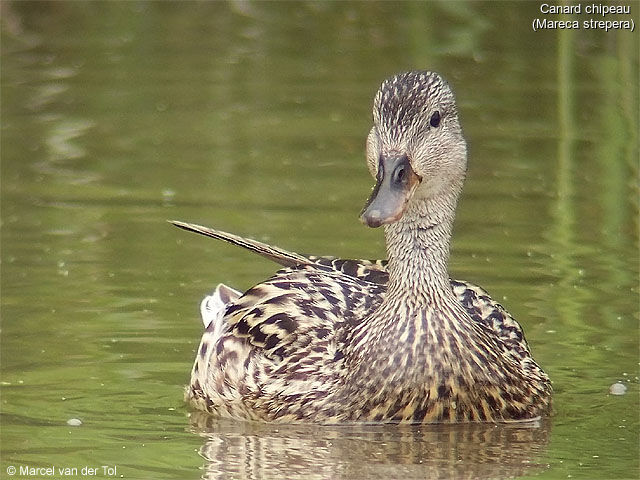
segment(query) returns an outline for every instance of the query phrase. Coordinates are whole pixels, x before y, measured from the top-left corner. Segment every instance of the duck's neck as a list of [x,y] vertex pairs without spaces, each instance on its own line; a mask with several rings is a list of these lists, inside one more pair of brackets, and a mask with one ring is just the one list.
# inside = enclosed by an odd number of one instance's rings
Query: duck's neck
[[[412,199],[400,220],[384,227],[387,245],[389,281],[384,299],[376,311],[352,330],[352,350],[348,356],[351,365],[355,365],[347,380],[355,388],[369,388],[366,381],[376,378],[392,366],[395,373],[388,374],[399,382],[423,384],[428,377],[437,385],[445,371],[451,371],[453,364],[449,361],[443,363],[442,352],[445,346],[455,343],[455,332],[459,332],[458,323],[465,315],[455,297],[451,287],[447,269],[449,256],[449,246],[457,197],[457,191],[427,199]],[[390,382],[387,386],[394,388],[398,384]],[[375,385],[382,391],[387,387]]]
[[389,279],[387,301],[409,303],[419,308],[434,304],[452,295],[448,270],[450,240],[458,194],[458,188],[429,199],[411,201],[401,220],[385,227],[385,233],[387,246]]

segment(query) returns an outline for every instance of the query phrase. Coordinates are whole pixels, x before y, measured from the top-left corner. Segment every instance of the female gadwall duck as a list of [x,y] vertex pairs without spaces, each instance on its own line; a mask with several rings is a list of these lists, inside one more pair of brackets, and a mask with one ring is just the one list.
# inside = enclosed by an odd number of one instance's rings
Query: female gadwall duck
[[185,396],[194,407],[227,418],[262,421],[334,423],[351,422],[410,423],[483,421],[494,422],[534,419],[548,412],[552,398],[549,378],[534,361],[520,325],[482,289],[470,283],[450,279],[447,270],[450,240],[456,205],[466,173],[467,154],[453,94],[448,84],[436,73],[417,71],[399,74],[383,82],[373,102],[373,125],[366,144],[368,168],[377,182],[360,218],[370,227],[384,226],[388,261],[347,260],[303,255],[198,225],[174,222],[177,226],[238,245],[272,259],[283,267],[272,277],[242,293],[220,284],[200,305],[205,328]]

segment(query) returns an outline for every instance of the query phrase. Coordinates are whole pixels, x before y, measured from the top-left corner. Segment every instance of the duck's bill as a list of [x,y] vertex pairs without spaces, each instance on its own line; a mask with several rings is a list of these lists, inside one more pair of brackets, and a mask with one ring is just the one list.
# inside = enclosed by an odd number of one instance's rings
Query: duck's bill
[[393,223],[401,218],[406,208],[408,203],[421,179],[413,170],[406,155],[381,157],[378,166],[377,181],[372,193],[365,205],[360,217],[361,221],[370,227],[376,228],[384,224]]

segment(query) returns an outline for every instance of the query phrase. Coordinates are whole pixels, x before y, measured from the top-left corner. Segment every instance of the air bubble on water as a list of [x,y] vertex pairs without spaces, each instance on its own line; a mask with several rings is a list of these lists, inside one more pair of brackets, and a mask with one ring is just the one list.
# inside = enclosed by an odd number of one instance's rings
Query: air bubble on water
[[627,390],[627,386],[620,382],[616,382],[610,386],[609,393],[613,395],[623,395],[625,394]]

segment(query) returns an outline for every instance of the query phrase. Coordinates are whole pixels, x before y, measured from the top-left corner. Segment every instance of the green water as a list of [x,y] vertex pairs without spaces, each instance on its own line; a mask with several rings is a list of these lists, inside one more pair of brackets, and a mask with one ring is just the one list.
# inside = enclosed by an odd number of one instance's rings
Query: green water
[[[539,2],[363,3],[266,3],[10,2],[2,0],[1,255],[1,478],[8,478],[9,467],[76,467],[69,475],[15,475],[11,478],[331,478],[639,478],[638,184],[638,32],[623,31],[531,31],[531,21],[539,15]],[[363,155],[373,96],[381,80],[397,71],[425,67],[442,72],[455,88],[470,152],[469,174],[456,222],[451,269],[454,276],[483,285],[523,324],[536,358],[554,380],[554,417],[537,426],[293,427],[228,423],[189,413],[181,399],[201,332],[198,303],[219,281],[243,289],[269,276],[275,266],[242,251],[175,229],[165,219],[196,221],[303,252],[365,258],[384,257],[382,231],[365,229],[356,218],[372,186]],[[625,396],[609,395],[609,386],[619,381],[628,387]],[[640,4],[631,1],[632,17],[637,24]],[[96,474],[81,473],[85,466],[100,468]],[[81,426],[66,425],[73,417],[82,420]]]

